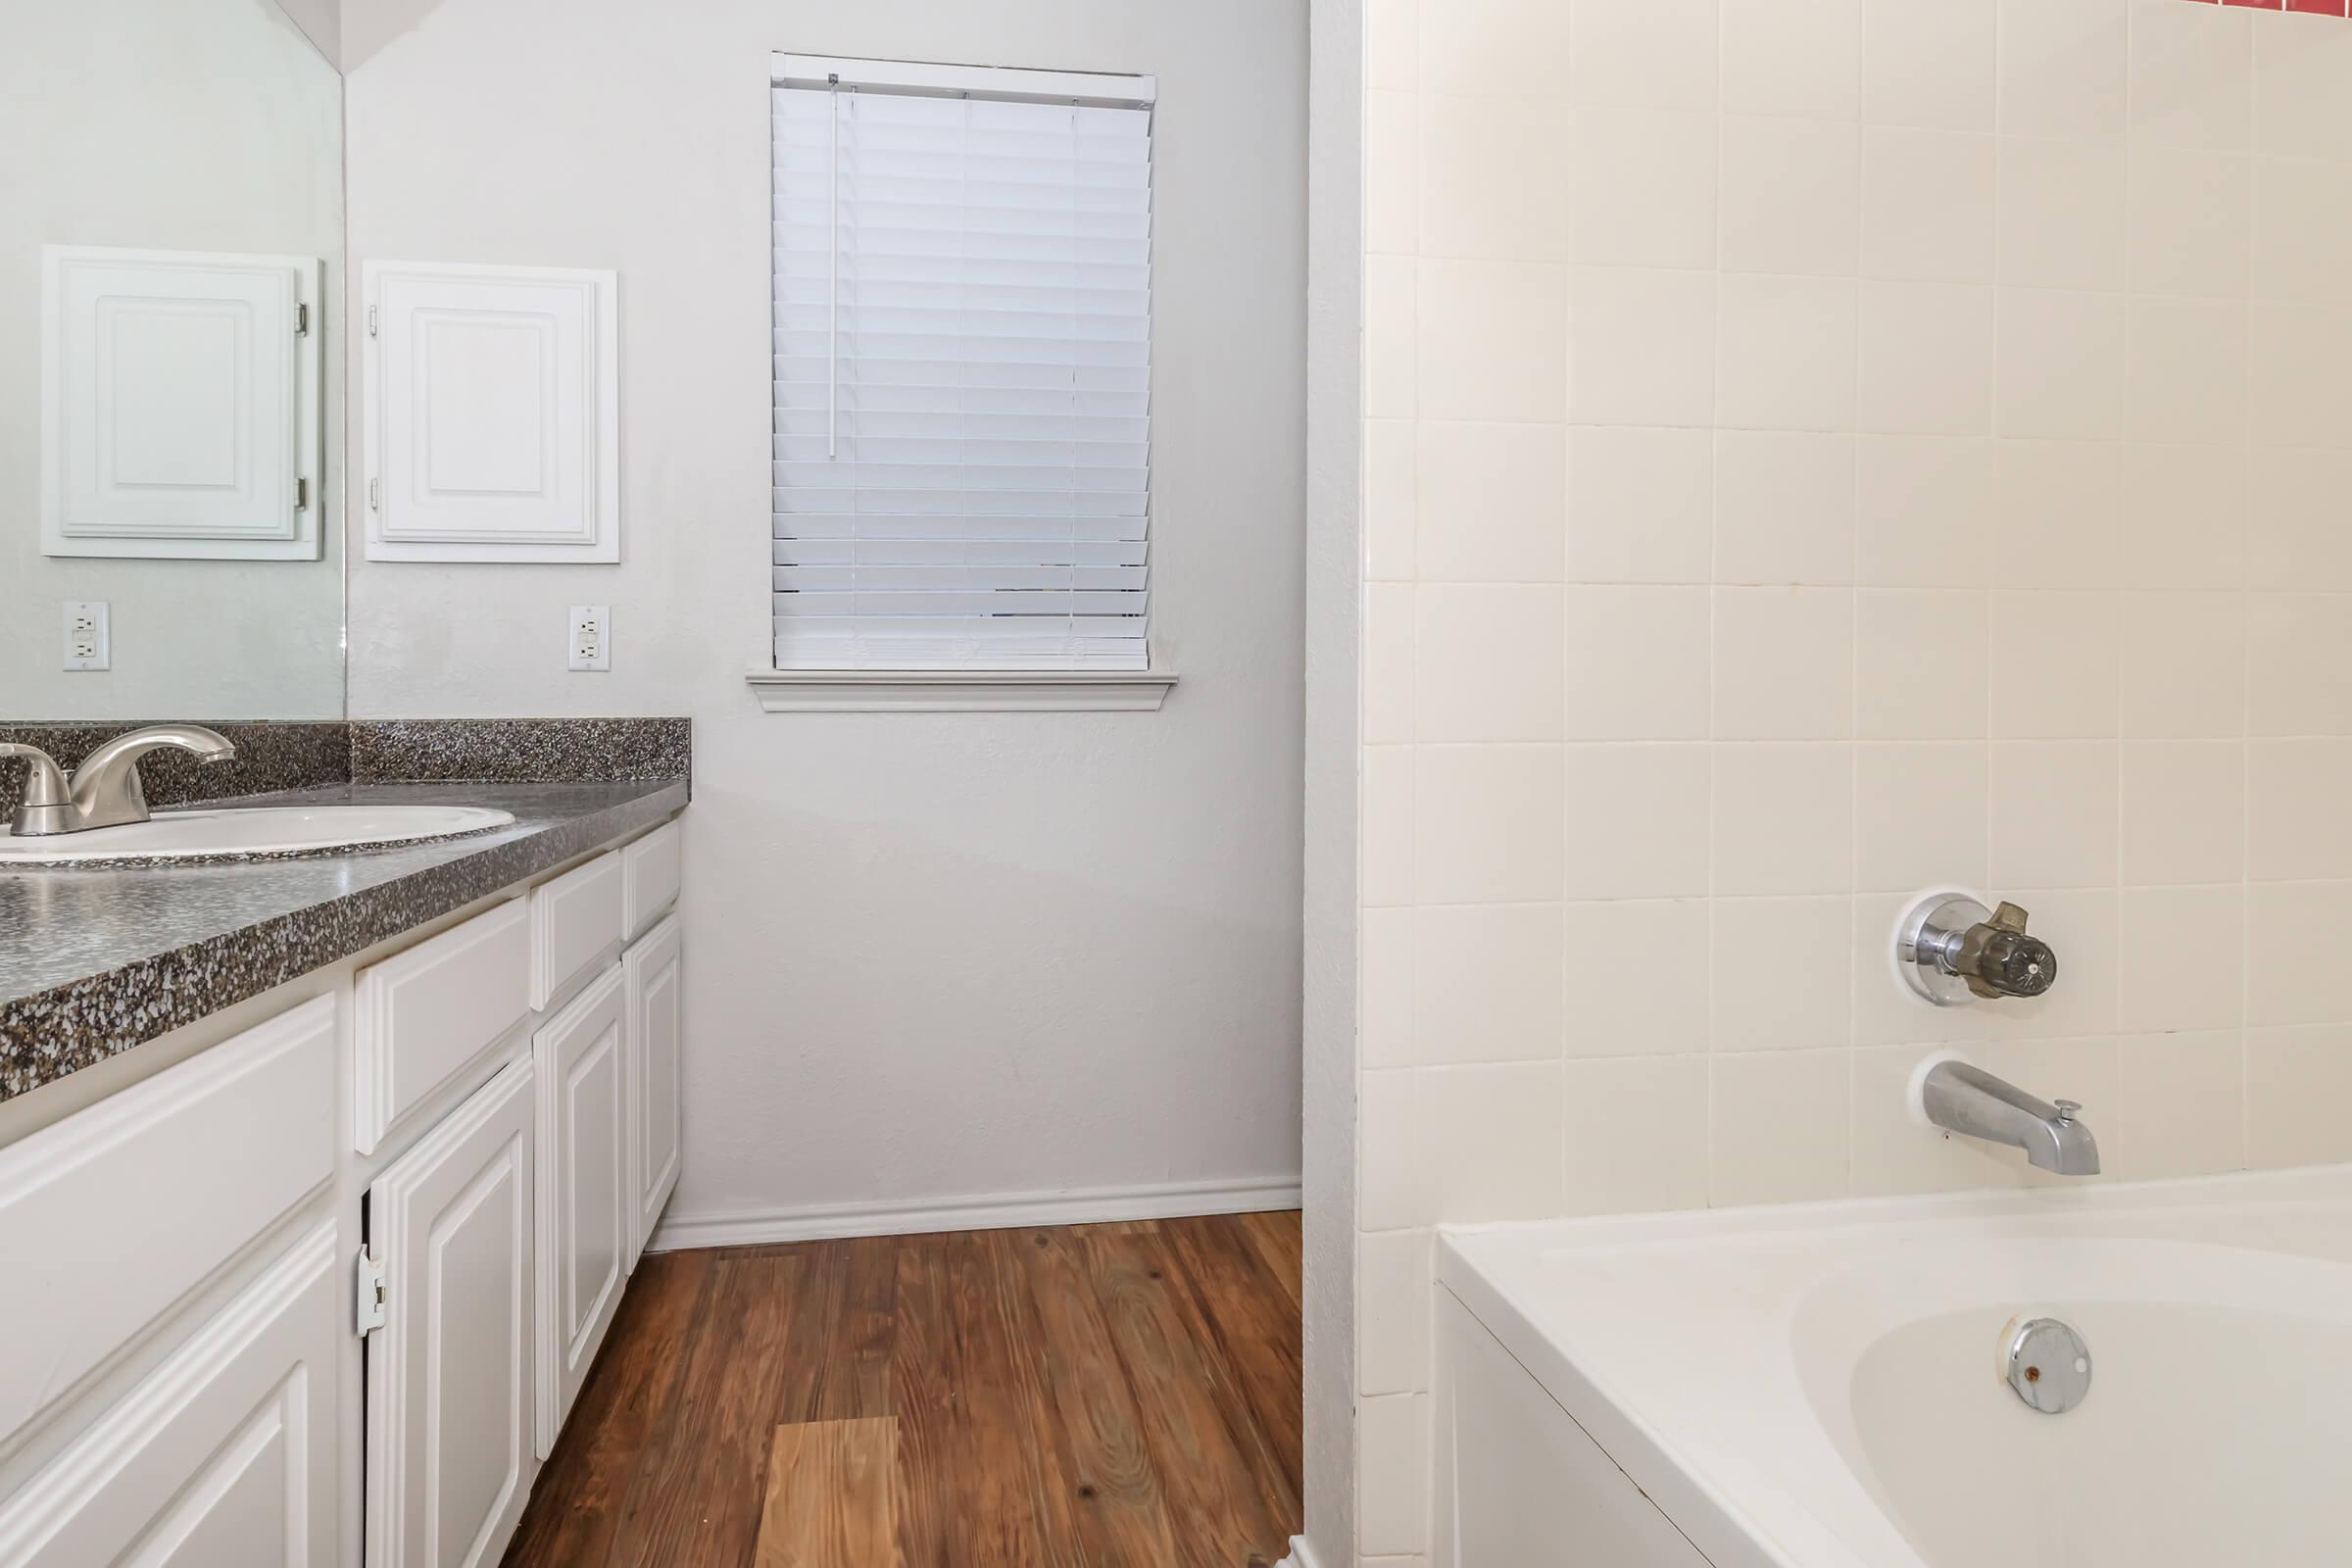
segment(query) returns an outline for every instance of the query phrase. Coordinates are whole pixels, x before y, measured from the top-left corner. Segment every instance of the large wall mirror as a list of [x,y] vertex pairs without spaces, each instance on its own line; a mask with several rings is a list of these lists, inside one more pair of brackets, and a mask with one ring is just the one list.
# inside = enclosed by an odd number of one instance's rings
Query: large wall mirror
[[341,75],[275,0],[0,0],[0,720],[339,718],[344,707],[341,348],[344,290]]

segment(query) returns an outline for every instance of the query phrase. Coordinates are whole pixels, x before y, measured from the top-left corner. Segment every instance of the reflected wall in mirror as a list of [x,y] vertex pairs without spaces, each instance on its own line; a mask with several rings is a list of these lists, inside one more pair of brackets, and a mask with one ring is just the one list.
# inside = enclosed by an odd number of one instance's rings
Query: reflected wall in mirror
[[275,0],[0,0],[0,719],[334,718],[343,714],[342,380],[344,289],[341,76]]

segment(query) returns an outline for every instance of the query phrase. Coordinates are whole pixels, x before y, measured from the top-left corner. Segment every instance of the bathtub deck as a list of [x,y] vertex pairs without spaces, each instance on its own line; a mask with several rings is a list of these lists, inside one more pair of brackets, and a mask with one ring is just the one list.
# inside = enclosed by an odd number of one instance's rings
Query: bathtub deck
[[1280,1560],[1300,1524],[1299,1220],[1289,1213],[648,1254],[504,1559],[511,1568],[1239,1568]]

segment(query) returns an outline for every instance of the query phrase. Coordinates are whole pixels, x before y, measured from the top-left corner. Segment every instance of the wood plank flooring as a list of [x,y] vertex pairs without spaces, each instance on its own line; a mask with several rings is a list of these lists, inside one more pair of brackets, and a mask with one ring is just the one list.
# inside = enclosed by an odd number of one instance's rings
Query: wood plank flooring
[[1301,1524],[1299,1219],[1289,1213],[817,1243],[647,1255],[504,1559],[509,1568],[1247,1568],[1278,1561]]

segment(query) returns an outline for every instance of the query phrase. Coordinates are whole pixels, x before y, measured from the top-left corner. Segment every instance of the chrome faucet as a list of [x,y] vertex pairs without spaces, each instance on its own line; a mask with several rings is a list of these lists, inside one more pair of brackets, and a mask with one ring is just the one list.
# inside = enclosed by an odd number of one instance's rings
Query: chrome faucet
[[137,766],[139,759],[155,749],[172,746],[191,752],[208,764],[235,757],[235,745],[214,730],[189,723],[165,723],[128,732],[100,745],[83,760],[69,783],[54,760],[35,746],[0,742],[0,757],[24,757],[28,762],[27,784],[12,819],[12,832],[21,837],[60,834],[147,821],[150,815]]
[[1968,1062],[1948,1058],[1934,1063],[1919,1081],[1920,1106],[1932,1124],[1962,1135],[2024,1149],[2033,1166],[2063,1175],[2095,1175],[2101,1170],[2097,1147],[2089,1128],[2075,1117],[2082,1105],[2066,1099],[2049,1103]]

